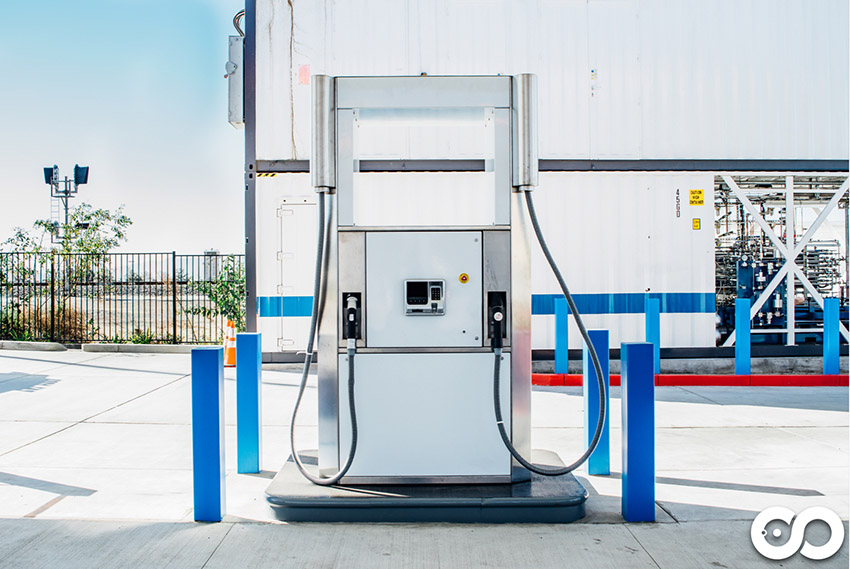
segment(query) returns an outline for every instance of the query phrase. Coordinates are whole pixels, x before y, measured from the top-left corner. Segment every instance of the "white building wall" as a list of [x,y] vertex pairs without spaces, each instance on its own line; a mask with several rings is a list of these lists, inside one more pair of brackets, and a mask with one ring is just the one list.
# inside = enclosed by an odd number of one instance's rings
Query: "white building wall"
[[[845,159],[850,151],[848,4],[841,0],[544,0],[533,2],[501,0],[395,0],[300,2],[257,0],[256,157],[260,160],[309,159],[310,75],[429,75],[538,73],[539,79],[540,156],[548,159]],[[712,174],[594,173],[541,173],[541,186],[535,194],[544,230],[575,294],[625,295],[646,292],[673,295],[714,293]],[[314,201],[306,173],[257,179],[258,298],[309,296],[316,227],[306,220],[307,207],[291,219],[277,213],[287,199]],[[662,346],[714,346],[714,316],[711,310],[699,312],[662,312]],[[262,317],[258,325],[264,334],[264,351],[303,349],[307,317]],[[644,339],[642,314],[588,314],[588,326],[610,328],[612,344]],[[534,315],[533,348],[554,347],[553,316]],[[535,253],[533,270],[534,294],[555,294],[556,285],[539,253]],[[704,188],[706,205],[696,210],[687,205],[687,189]],[[444,151],[423,142],[415,150],[443,158]],[[681,217],[675,218],[675,189],[681,189]],[[296,256],[286,272],[280,254],[288,251]],[[388,156],[379,145],[362,157]],[[577,330],[570,329],[570,347],[579,347]],[[295,251],[282,235],[299,235]],[[450,150],[453,157],[465,156],[463,144]],[[701,230],[692,230],[692,219],[701,219]]]
[[[715,341],[714,302],[700,309],[700,298],[714,293],[714,232],[713,175],[686,173],[550,173],[540,174],[540,185],[533,194],[542,230],[572,294],[578,297],[591,294],[619,306],[628,295],[662,294],[662,346],[667,347],[713,346]],[[586,314],[587,327],[609,329],[611,345],[644,340],[644,319],[642,313],[619,313],[612,314]],[[559,294],[559,287],[536,242],[532,246],[532,286],[534,295]],[[553,316],[534,316],[532,343],[533,349],[551,349],[555,344]],[[690,189],[704,189],[704,206],[689,206]],[[571,317],[568,341],[572,349],[583,345]],[[695,219],[699,220],[699,230],[693,229]],[[677,216],[677,190],[679,203]]]
[[[504,0],[439,0],[431,2],[380,0],[365,2],[286,2],[282,0],[258,0],[257,70],[257,159],[305,159],[309,158],[310,75],[510,74],[533,72],[540,76],[541,158],[845,159],[850,151],[848,139],[850,72],[847,1],[839,0],[542,0],[536,3]],[[290,39],[293,10],[295,35]]]
[[[534,191],[535,207],[549,246],[573,294],[579,299],[591,296],[604,306],[617,306],[648,293],[662,296],[662,343],[663,347],[713,346],[715,341],[714,290],[714,237],[713,174],[684,173],[571,173],[549,172],[540,174],[540,186]],[[262,224],[258,246],[258,296],[296,298],[312,295],[312,274],[315,251],[315,203],[307,174],[282,174],[257,180]],[[308,320],[305,316],[280,318],[278,312],[264,312],[261,306],[260,329],[264,337],[264,351],[304,349]],[[584,314],[588,327],[610,329],[610,343],[645,340],[643,314],[612,309],[614,313]],[[532,244],[532,291],[536,298],[559,293],[557,283],[536,242]],[[554,345],[554,316],[534,315],[532,341],[533,349],[551,349]],[[369,223],[380,224],[398,216],[399,201],[371,200]],[[407,190],[423,194],[433,182],[432,175],[407,174],[385,175],[405,178]],[[704,206],[689,206],[689,190],[704,190]],[[569,347],[582,347],[574,321],[570,318]],[[431,212],[435,224],[451,218],[451,211],[438,218],[439,212]],[[303,208],[303,213],[281,215],[276,212]],[[701,229],[693,229],[696,218]]]
[[[316,240],[316,197],[310,185],[309,174],[257,178],[257,264],[258,330],[262,335],[262,352],[270,352],[303,350],[306,345],[309,323],[309,300],[312,295]],[[298,314],[283,318],[281,314]]]

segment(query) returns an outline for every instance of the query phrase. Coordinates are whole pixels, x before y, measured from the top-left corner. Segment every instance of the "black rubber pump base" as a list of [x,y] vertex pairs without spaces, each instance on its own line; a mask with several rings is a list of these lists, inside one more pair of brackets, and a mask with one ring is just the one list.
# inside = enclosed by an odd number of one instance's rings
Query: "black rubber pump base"
[[[556,477],[547,477],[534,474],[529,482],[510,484],[394,485],[370,485],[325,487],[314,485],[301,476],[291,457],[266,489],[267,499],[279,520],[291,522],[444,522],[467,523],[568,523],[584,518],[587,491],[572,474]],[[535,450],[531,453],[535,463],[551,467],[564,466],[557,455],[550,451]],[[302,452],[305,464],[316,464],[316,451]]]

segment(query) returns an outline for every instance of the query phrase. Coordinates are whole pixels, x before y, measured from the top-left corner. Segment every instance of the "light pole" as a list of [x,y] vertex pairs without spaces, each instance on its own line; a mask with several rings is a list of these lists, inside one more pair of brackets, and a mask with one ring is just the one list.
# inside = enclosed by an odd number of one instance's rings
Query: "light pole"
[[[68,200],[76,195],[79,184],[87,184],[89,167],[76,165],[74,167],[74,176],[71,180],[67,176],[61,181],[59,177],[59,169],[57,165],[43,168],[45,183],[49,185],[51,190],[51,198],[55,198],[60,200],[64,209],[64,221],[63,228],[67,227],[69,219],[68,209],[69,210]],[[51,243],[62,242],[65,238],[64,234],[60,236],[59,231],[59,222],[54,220],[54,230],[51,234]],[[60,190],[60,183],[62,186]]]

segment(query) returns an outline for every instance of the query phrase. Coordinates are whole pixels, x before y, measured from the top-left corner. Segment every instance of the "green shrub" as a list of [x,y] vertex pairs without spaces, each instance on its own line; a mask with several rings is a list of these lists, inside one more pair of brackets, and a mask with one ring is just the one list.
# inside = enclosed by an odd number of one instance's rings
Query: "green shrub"
[[129,338],[130,342],[134,344],[151,344],[154,339],[154,334],[147,330],[142,331],[140,328],[136,328]]

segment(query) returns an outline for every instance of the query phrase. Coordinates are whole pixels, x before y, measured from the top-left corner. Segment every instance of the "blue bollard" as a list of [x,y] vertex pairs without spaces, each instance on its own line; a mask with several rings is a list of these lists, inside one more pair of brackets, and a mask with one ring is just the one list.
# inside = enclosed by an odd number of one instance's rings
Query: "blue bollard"
[[193,473],[194,516],[195,521],[218,522],[225,514],[224,399],[223,347],[199,347],[191,350],[192,441]]
[[621,347],[621,386],[623,454],[622,492],[621,511],[626,522],[655,522],[655,433],[653,351],[652,345],[648,343],[623,343]]
[[555,374],[569,374],[568,348],[568,319],[569,309],[565,297],[556,297],[554,301],[555,329]]
[[261,371],[262,358],[260,333],[238,333],[236,337],[236,394],[237,416],[237,473],[257,473],[261,471],[261,452],[262,430],[261,397],[262,376]]
[[749,375],[751,371],[751,336],[750,299],[739,299],[735,300],[735,332],[736,336],[735,345],[735,375]]
[[824,298],[823,323],[824,330],[823,335],[823,375],[838,375],[840,371],[839,344],[840,338],[839,325],[839,299],[835,298]]
[[655,298],[651,298],[647,296],[644,303],[645,321],[645,341],[654,345],[653,350],[654,374],[660,374],[660,299]]
[[[604,378],[605,391],[602,395],[605,399],[607,412],[605,416],[602,435],[596,448],[587,461],[587,473],[593,475],[610,475],[610,446],[609,423],[610,412],[609,381],[609,330],[589,330],[589,334],[591,342],[595,349],[601,365]],[[590,358],[588,347],[584,344],[583,351],[583,387],[585,416],[584,423],[585,445],[589,446],[597,424],[600,402],[600,397],[595,369]]]

